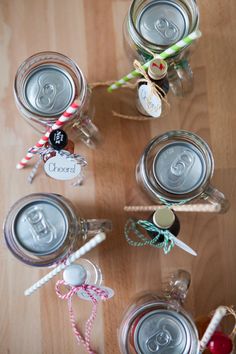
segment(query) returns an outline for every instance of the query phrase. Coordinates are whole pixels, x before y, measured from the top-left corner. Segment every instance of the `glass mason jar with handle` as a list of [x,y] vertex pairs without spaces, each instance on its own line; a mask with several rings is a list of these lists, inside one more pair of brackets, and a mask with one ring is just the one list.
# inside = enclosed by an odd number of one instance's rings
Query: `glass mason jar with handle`
[[28,195],[22,198],[15,203],[10,210],[5,220],[4,227],[4,235],[7,246],[14,256],[28,265],[42,267],[52,265],[63,260],[88,238],[93,236],[100,231],[107,232],[111,231],[112,225],[111,220],[101,219],[96,219],[84,220],[81,216],[76,214],[75,208],[69,200],[57,194],[39,193]]
[[84,76],[77,64],[69,58],[62,54],[54,52],[41,52],[35,54],[24,61],[18,69],[15,77],[14,88],[14,96],[17,107],[21,114],[32,127],[43,134],[67,109],[76,99],[79,103],[79,108],[69,122],[66,123],[65,127],[70,139],[75,141],[79,139],[90,147],[95,147],[99,140],[99,133],[97,128],[92,121],[94,113],[90,98],[91,93]]
[[217,206],[219,211],[223,213],[227,211],[229,207],[229,203],[222,193],[215,188],[211,186],[211,180],[214,170],[214,162],[211,150],[204,140],[194,133],[182,130],[176,130],[167,132],[159,136],[154,137],[146,147],[136,168],[136,180],[142,188],[154,202],[158,203],[163,202],[180,204],[197,198],[202,198]]
[[[124,23],[124,42],[127,53],[131,60],[137,59],[144,63],[152,58],[150,51],[155,54],[159,54],[169,47],[182,39],[194,31],[198,29],[199,23],[199,11],[195,0],[133,0]],[[184,48],[175,55],[167,59],[168,65],[168,77],[170,86],[173,92],[177,96],[183,96],[193,89],[193,73],[189,63],[189,59],[193,46],[189,46]]]
[[199,354],[199,342],[197,329],[193,320],[189,314],[182,306],[190,284],[190,274],[183,270],[178,270],[171,278],[168,290],[161,293],[152,292],[146,293],[136,299],[126,312],[122,321],[119,331],[119,343],[121,354],[149,354],[153,353],[162,354]]

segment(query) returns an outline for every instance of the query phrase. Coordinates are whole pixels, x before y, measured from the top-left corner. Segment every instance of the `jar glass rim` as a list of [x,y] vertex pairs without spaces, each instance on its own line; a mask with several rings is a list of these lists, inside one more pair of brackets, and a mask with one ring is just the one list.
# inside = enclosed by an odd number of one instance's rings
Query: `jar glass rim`
[[[32,110],[29,107],[23,99],[24,95],[21,91],[23,90],[22,80],[22,76],[27,75],[38,66],[41,66],[48,63],[51,64],[57,64],[61,66],[65,65],[65,70],[72,71],[78,81],[79,94],[78,99],[79,97],[80,105],[78,110],[79,112],[82,108],[86,99],[87,93],[87,82],[81,70],[77,64],[71,59],[65,55],[57,52],[51,51],[43,51],[34,54],[23,61],[18,68],[15,76],[14,85],[14,96],[17,104],[22,112],[26,115],[30,115],[33,119],[37,121],[38,119],[50,122],[50,120],[56,119],[62,114],[54,115],[48,115],[44,117],[43,115]],[[76,83],[73,84],[77,87]]]
[[[135,7],[137,4],[137,0],[133,0],[129,8],[127,21],[131,31],[133,32],[130,34],[135,43],[144,49],[147,48],[152,51],[155,52],[159,53],[164,50],[168,48],[170,46],[158,45],[148,40],[141,34],[136,25],[135,20],[135,14],[136,10]],[[194,9],[194,14],[195,20],[191,27],[189,28],[191,29],[188,34],[193,31],[197,29],[199,25],[199,11],[197,5],[194,0],[190,0],[193,5]],[[180,0],[178,1],[183,2],[186,6],[190,6],[188,2],[187,4],[185,0]]]

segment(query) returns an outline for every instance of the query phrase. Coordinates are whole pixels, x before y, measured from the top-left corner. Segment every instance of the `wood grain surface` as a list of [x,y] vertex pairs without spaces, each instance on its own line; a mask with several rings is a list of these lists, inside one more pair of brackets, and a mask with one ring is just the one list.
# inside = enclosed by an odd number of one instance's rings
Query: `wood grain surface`
[[[124,89],[109,95],[104,87],[92,91],[96,109],[95,122],[103,135],[103,144],[96,150],[90,150],[81,143],[76,148],[88,161],[86,180],[82,187],[74,189],[67,183],[57,182],[41,174],[31,186],[25,181],[30,170],[16,171],[15,165],[37,138],[37,134],[21,119],[15,106],[12,88],[15,74],[20,63],[34,53],[45,50],[57,51],[67,55],[76,61],[90,82],[104,81],[120,78],[130,67],[122,45],[122,25],[130,0],[0,0],[0,114],[1,128],[1,224],[13,202],[26,195],[35,192],[52,192],[64,195],[73,202],[81,215],[86,218],[110,218],[113,222],[113,231],[108,236],[106,242],[90,253],[88,257],[99,264],[103,272],[105,284],[115,290],[115,298],[100,306],[92,338],[93,347],[100,353],[109,354],[118,353],[117,332],[123,312],[134,295],[143,290],[159,288],[170,272],[182,267],[191,272],[192,282],[186,306],[193,316],[206,314],[221,304],[235,304],[236,294],[235,267],[236,245],[236,118],[236,68],[236,4],[235,0],[199,0],[203,38],[199,42],[191,61],[195,76],[194,92],[184,99],[170,98],[172,108],[168,117],[152,122],[135,122],[113,117],[111,110],[126,113],[132,111],[133,99]],[[148,248],[132,248],[126,243],[123,233],[124,224],[128,216],[123,211],[124,205],[143,201],[140,192],[136,185],[134,170],[143,148],[153,136],[172,129],[185,129],[197,133],[210,144],[215,158],[215,169],[213,183],[229,197],[231,208],[226,215],[181,213],[181,238],[199,253],[197,259],[176,248],[166,257],[162,251]],[[66,302],[56,296],[53,281],[29,298],[24,298],[23,291],[48,271],[30,268],[20,263],[9,253],[2,238],[0,248],[0,296],[1,300],[0,323],[0,354],[63,354],[84,353],[82,348],[78,347],[71,330]],[[79,303],[76,307],[80,322],[84,320],[90,311],[89,304]]]

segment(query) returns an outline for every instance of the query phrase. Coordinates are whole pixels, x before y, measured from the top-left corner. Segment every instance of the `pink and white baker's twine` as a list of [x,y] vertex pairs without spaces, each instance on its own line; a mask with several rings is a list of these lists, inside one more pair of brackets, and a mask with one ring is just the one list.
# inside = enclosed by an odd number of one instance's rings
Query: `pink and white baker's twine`
[[[68,108],[58,119],[47,131],[34,146],[33,149],[36,151],[44,146],[47,141],[48,141],[51,131],[61,128],[65,123],[67,123],[78,109],[79,105],[78,101],[74,101]],[[21,169],[24,168],[29,161],[35,154],[28,152],[26,155],[16,166],[17,169]]]
[[[84,284],[76,286],[71,287],[71,288],[67,293],[63,294],[61,293],[60,288],[63,285],[67,285],[64,280],[58,280],[55,287],[56,293],[58,297],[64,300],[67,300],[68,304],[70,319],[73,331],[76,337],[78,344],[82,343],[89,354],[97,354],[91,347],[91,334],[94,322],[96,317],[97,311],[97,306],[98,300],[94,297],[93,293],[102,300],[108,299],[108,293],[104,290],[96,286],[92,285]],[[80,332],[77,326],[75,317],[72,305],[72,299],[73,295],[77,293],[79,290],[83,290],[88,296],[91,300],[93,304],[92,312],[85,325],[85,335],[83,336]]]

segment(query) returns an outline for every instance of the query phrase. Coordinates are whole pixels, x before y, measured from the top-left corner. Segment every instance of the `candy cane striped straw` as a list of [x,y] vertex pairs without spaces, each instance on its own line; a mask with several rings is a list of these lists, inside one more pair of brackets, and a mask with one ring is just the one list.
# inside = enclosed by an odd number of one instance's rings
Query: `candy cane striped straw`
[[[190,45],[196,39],[201,37],[201,32],[198,30],[193,32],[181,40],[164,51],[158,55],[159,54],[155,55],[155,58],[161,59],[165,59],[173,55],[186,46]],[[110,86],[107,88],[108,92],[111,92],[116,89],[124,85],[129,81],[141,75],[140,74],[137,70],[133,71],[114,83]],[[142,67],[143,69],[147,70],[150,64],[153,59],[144,64]]]
[[216,310],[200,342],[200,353],[202,353],[205,349],[210,339],[220,323],[224,316],[226,315],[227,311],[227,307],[223,306],[221,306],[216,309]]
[[75,261],[76,260],[94,248],[106,239],[106,237],[105,233],[101,232],[100,232],[90,240],[83,246],[75,252],[70,255],[67,260],[59,265],[46,275],[43,277],[24,292],[24,295],[27,296],[31,295],[33,293],[48,282],[60,272]]
[[[40,139],[33,148],[36,151],[45,145],[49,138],[51,131],[61,128],[64,124],[70,120],[70,119],[78,109],[80,104],[76,101],[74,101],[68,108],[58,119],[47,131]],[[29,161],[35,154],[28,152],[26,155],[16,166],[17,169],[21,169],[24,168]]]

